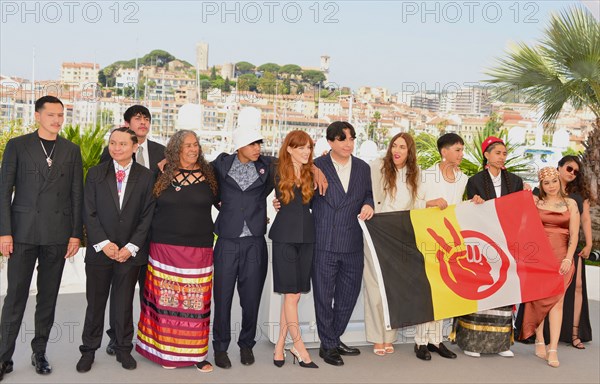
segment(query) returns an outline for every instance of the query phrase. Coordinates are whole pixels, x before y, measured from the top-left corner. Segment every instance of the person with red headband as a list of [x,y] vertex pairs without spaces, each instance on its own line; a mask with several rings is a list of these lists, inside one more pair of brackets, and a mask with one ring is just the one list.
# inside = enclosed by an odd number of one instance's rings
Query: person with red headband
[[[510,349],[513,338],[512,315],[512,305],[502,307],[470,314],[455,319],[454,332],[457,344],[467,356],[478,357],[482,354],[497,354],[503,357],[513,357],[514,353]],[[518,176],[505,170],[505,164],[507,156],[507,149],[505,143],[498,137],[490,136],[483,141],[481,147],[484,169],[480,172],[469,178],[466,187],[467,197],[471,199],[478,196],[485,200],[489,200],[519,191],[524,190],[523,180]]]

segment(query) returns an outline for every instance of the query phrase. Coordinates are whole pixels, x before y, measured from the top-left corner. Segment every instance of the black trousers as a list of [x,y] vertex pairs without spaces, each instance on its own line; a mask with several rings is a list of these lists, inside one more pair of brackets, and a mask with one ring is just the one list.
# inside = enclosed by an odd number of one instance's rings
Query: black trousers
[[86,292],[87,306],[80,350],[82,354],[93,352],[99,348],[101,344],[104,325],[104,315],[110,292],[115,292],[111,296],[111,307],[114,307],[114,317],[115,351],[131,352],[133,346],[132,342],[134,330],[133,321],[133,299],[135,292],[135,287],[138,277],[140,266],[129,263],[114,263],[109,264],[86,264]]
[[[114,300],[114,291],[115,290],[111,289],[109,309],[109,328],[106,332],[109,337],[111,342],[114,344],[116,335],[115,334],[115,309],[113,304]],[[139,295],[140,301],[140,308],[143,301],[145,281],[146,277],[147,268],[147,264],[143,264],[145,265],[140,266],[138,276]]]
[[19,243],[14,243],[14,251],[8,261],[7,274],[7,291],[0,321],[0,361],[7,361],[12,359],[16,342],[22,322],[29,294],[29,290],[36,262],[38,263],[36,306],[34,318],[35,335],[31,343],[32,351],[38,353],[45,353],[51,329],[54,322],[57,298],[65,262],[67,244],[45,246]]
[[215,352],[227,351],[232,337],[231,318],[232,300],[236,283],[242,311],[242,322],[238,342],[239,347],[252,348],[255,344],[255,339],[259,306],[268,266],[268,252],[264,236],[225,239],[219,237],[215,246],[214,261],[213,294],[214,309],[213,332],[213,347]]

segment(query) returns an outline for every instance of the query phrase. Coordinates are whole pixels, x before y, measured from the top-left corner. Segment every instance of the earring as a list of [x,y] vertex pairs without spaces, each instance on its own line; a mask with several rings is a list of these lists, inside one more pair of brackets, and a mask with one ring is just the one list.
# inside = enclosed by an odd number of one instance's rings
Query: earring
[[442,162],[445,162],[446,160],[444,156],[442,159]]
[[487,170],[488,168],[489,170],[489,166],[487,163],[484,168]]

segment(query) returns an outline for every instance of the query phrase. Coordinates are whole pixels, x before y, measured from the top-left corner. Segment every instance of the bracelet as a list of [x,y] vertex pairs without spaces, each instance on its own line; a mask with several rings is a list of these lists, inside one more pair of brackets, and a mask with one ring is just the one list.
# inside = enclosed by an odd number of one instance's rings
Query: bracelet
[[567,258],[563,258],[561,262],[564,261],[568,261],[571,265],[572,261],[572,260]]

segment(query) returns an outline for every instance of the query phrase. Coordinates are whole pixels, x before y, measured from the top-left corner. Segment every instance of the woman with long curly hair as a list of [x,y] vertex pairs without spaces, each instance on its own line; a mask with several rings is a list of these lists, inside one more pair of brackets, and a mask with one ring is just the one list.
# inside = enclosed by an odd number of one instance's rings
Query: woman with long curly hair
[[197,136],[193,131],[181,130],[172,136],[165,150],[166,165],[162,174],[158,177],[153,190],[157,202],[152,224],[149,262],[138,329],[138,342],[135,348],[140,354],[168,369],[193,365],[201,372],[212,372],[212,366],[207,360],[213,267],[213,222],[211,212],[212,207],[217,201],[217,183],[212,167],[204,158]]
[[293,343],[290,351],[294,357],[294,363],[297,359],[303,368],[319,368],[312,360],[302,340],[298,318],[298,305],[301,294],[310,292],[310,275],[315,239],[313,218],[310,209],[310,203],[315,192],[315,186],[313,174],[313,141],[305,131],[296,130],[288,133],[281,147],[275,168],[274,177],[276,196],[281,204],[268,236],[273,240],[273,273],[274,291],[284,295],[280,319],[280,334],[274,350],[274,365],[281,368],[285,362],[285,343],[288,333]]
[[[375,213],[409,210],[417,207],[420,179],[420,172],[417,162],[415,141],[409,133],[399,133],[391,139],[385,156],[381,159],[376,160],[370,164],[373,194],[375,205]],[[373,351],[376,355],[383,356],[394,352],[393,343],[396,339],[397,329],[387,330],[384,322],[382,301],[373,260],[369,248],[365,243],[364,251],[365,257],[365,265],[363,273],[364,291],[365,324],[367,341],[374,343]]]
[[592,235],[590,209],[590,203],[594,201],[593,196],[587,183],[582,164],[578,157],[569,155],[563,157],[558,163],[558,170],[563,192],[576,202],[579,210],[581,228],[585,242],[584,247],[577,250],[573,262],[575,270],[574,275],[574,281],[566,291],[563,306],[563,317],[560,340],[567,343],[578,349],[585,349],[583,342],[592,341],[592,330],[590,322],[587,295],[585,269],[585,260],[589,257],[592,246]]

